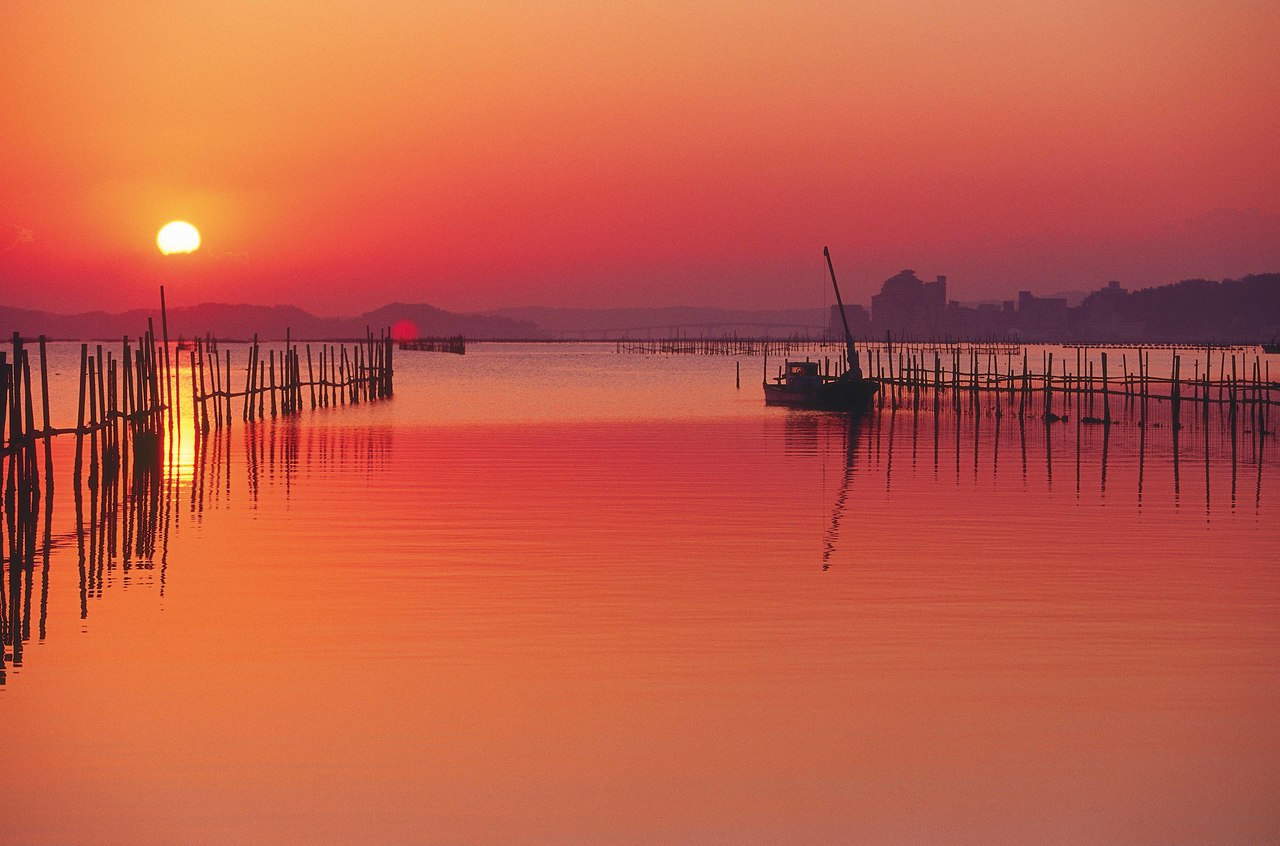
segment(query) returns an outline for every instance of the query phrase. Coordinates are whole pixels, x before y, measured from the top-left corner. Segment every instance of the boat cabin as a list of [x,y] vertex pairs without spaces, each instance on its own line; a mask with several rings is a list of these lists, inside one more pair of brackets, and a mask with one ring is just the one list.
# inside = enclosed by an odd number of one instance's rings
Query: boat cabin
[[789,361],[785,361],[783,383],[793,389],[798,389],[802,390],[816,388],[822,385],[825,380],[820,371],[819,363],[815,361]]

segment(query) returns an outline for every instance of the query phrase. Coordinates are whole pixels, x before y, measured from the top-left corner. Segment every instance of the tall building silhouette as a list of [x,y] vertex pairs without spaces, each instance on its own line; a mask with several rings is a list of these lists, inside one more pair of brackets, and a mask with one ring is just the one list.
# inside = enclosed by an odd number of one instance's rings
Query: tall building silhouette
[[884,282],[880,293],[871,297],[871,321],[877,332],[891,332],[895,337],[928,338],[940,337],[945,331],[947,306],[946,277],[939,275],[934,282],[925,282],[919,279],[911,269],[905,269]]

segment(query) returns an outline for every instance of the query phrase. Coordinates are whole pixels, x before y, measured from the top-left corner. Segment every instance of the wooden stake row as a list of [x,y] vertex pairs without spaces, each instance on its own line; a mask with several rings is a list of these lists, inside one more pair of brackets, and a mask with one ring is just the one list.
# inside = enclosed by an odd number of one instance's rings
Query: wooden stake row
[[[198,340],[188,354],[197,431],[231,427],[233,415],[233,399],[241,398],[240,416],[243,422],[298,415],[307,405],[312,409],[386,398],[393,393],[393,346],[389,332],[383,330],[376,339],[370,330],[363,342],[354,344],[322,344],[314,352],[310,343],[297,345],[287,332],[283,349],[262,349],[256,334],[249,348],[242,389],[233,390],[231,350],[225,350],[225,358],[207,352],[203,342]],[[307,375],[303,379],[304,356]]]
[[720,338],[690,338],[654,339],[630,341],[624,340],[615,341],[615,352],[621,354],[723,355],[786,355],[821,351],[832,346],[830,341],[799,336],[790,338],[752,338],[728,336]]
[[[69,434],[77,437],[75,472],[78,479],[83,472],[86,438],[89,442],[90,484],[96,486],[101,472],[114,473],[132,449],[135,460],[157,458],[161,426],[168,420],[165,384],[155,339],[149,330],[134,346],[129,338],[123,338],[119,357],[99,343],[92,355],[88,344],[81,344],[76,425],[58,428],[50,423],[50,397],[46,339],[42,335],[37,342],[39,354],[39,381],[33,380],[29,350],[19,336],[14,334],[11,354],[0,351],[0,456],[7,457],[8,470],[5,474],[9,486],[41,487],[36,460],[38,442],[44,446],[45,484],[52,485],[52,437]],[[40,406],[41,423],[36,426],[35,407]]]
[[1232,353],[1229,369],[1225,351],[1219,357],[1217,378],[1213,378],[1209,364],[1201,372],[1198,357],[1192,375],[1182,371],[1182,355],[1174,354],[1168,378],[1153,376],[1147,349],[1137,349],[1136,369],[1131,373],[1126,353],[1121,355],[1120,375],[1112,376],[1110,354],[1101,351],[1100,368],[1083,358],[1077,348],[1075,372],[1069,372],[1066,360],[1055,363],[1053,352],[1044,351],[1039,368],[1033,368],[1025,352],[1018,366],[1007,360],[1003,368],[995,355],[981,356],[975,351],[966,356],[956,349],[946,359],[936,350],[930,361],[922,355],[899,353],[895,359],[892,346],[875,350],[870,362],[870,374],[888,388],[880,392],[880,402],[900,406],[910,393],[916,403],[919,390],[953,394],[957,401],[962,394],[992,393],[1008,397],[1008,406],[1017,405],[1019,413],[1025,413],[1032,397],[1043,396],[1045,416],[1065,419],[1071,406],[1087,422],[1110,423],[1113,396],[1129,404],[1146,404],[1152,400],[1171,403],[1176,421],[1183,403],[1227,406],[1232,414],[1245,409],[1264,423],[1270,406],[1280,404],[1280,386],[1270,380],[1269,363],[1255,355],[1250,376],[1246,378],[1236,363],[1249,364]]
[[445,338],[419,338],[407,341],[403,341],[398,344],[400,350],[450,353],[464,356],[466,349],[465,336],[459,335]]

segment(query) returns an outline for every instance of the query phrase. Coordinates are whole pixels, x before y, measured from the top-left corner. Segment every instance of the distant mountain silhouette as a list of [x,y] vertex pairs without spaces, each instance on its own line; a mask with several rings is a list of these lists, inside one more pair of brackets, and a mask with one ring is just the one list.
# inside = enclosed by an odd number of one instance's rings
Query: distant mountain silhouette
[[542,329],[559,337],[573,338],[696,335],[782,336],[820,332],[826,321],[825,310],[819,309],[744,310],[710,307],[672,307],[593,309],[536,307],[498,309],[484,314],[534,323]]
[[[424,304],[392,303],[362,315],[346,318],[322,318],[292,306],[204,303],[197,305],[168,309],[168,331],[171,339],[212,335],[221,339],[248,339],[256,333],[262,339],[282,339],[287,331],[296,339],[363,338],[367,327],[375,332],[398,325],[422,336],[445,336],[462,335],[471,339],[542,339],[550,336],[533,323],[501,317],[452,313]],[[161,332],[159,308],[113,313],[98,311],[69,315],[0,306],[0,337],[6,337],[16,331],[29,338],[41,334],[53,339],[111,339],[142,334],[150,317],[154,321],[157,334]]]

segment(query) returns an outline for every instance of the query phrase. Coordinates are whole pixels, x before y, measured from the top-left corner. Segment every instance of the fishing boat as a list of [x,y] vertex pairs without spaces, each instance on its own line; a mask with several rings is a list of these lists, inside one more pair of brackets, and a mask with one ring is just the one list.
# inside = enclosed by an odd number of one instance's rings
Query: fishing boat
[[1280,340],[1273,336],[1272,340],[1269,342],[1265,342],[1260,345],[1264,353],[1269,354],[1280,354]]
[[767,376],[767,359],[763,387],[766,404],[799,408],[860,413],[869,409],[879,387],[878,381],[864,377],[854,345],[828,248],[824,246],[824,254],[834,290],[845,334],[847,369],[837,376],[821,372],[818,362],[786,360],[781,374],[770,381]]

